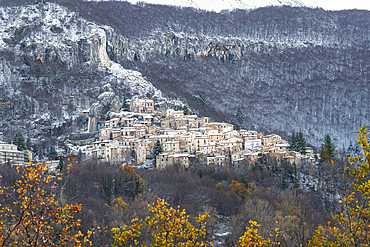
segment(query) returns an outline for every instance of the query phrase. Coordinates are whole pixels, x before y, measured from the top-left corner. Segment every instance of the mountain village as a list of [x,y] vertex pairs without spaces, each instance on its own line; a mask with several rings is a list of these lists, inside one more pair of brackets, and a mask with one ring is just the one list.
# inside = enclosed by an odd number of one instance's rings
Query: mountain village
[[[96,129],[99,133],[99,140],[94,142],[86,150],[86,160],[93,159],[114,164],[121,164],[131,161],[131,164],[140,165],[151,160],[157,170],[163,170],[177,164],[186,168],[192,160],[197,159],[200,163],[220,167],[230,166],[237,168],[254,163],[263,158],[273,157],[278,163],[287,162],[291,163],[308,162],[314,164],[318,161],[318,156],[308,147],[305,155],[295,151],[288,151],[289,143],[276,134],[264,135],[255,131],[242,130],[234,130],[233,124],[217,122],[211,122],[209,117],[199,117],[195,115],[184,115],[184,110],[176,111],[170,108],[163,111],[156,111],[154,100],[134,98],[130,102],[130,111],[122,111],[111,114],[112,118],[103,122],[89,117],[89,131]],[[86,115],[90,112],[88,109],[80,113]],[[90,125],[94,122],[95,126]]]

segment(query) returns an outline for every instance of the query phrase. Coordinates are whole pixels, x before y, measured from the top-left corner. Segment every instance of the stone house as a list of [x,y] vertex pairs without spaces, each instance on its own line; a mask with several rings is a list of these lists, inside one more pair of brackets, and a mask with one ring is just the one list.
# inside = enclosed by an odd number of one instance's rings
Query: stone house
[[155,125],[151,125],[153,126],[148,127],[148,134],[153,135],[155,135],[159,133],[157,132],[161,129],[157,126]]
[[218,142],[224,140],[225,140],[224,135],[225,134],[217,133],[211,133],[210,132],[209,137],[210,142]]
[[286,155],[285,160],[289,162],[290,164],[297,163],[297,158],[293,156],[287,156]]
[[194,150],[195,152],[200,150],[200,146],[203,145],[204,145],[210,142],[209,137],[208,135],[199,135],[194,137]]
[[163,144],[163,143],[173,139],[175,137],[168,135],[151,135],[153,136],[149,136],[149,140],[153,141],[154,143],[158,141]]
[[156,166],[158,170],[163,170],[173,166],[176,164],[178,164],[186,168],[189,166],[189,155],[187,154],[173,154],[163,153],[156,156]]
[[261,139],[265,136],[261,133],[259,133],[255,131],[246,131],[244,130],[240,132],[240,134],[245,141],[248,140]]
[[113,140],[120,140],[122,138],[121,133],[121,129],[114,129],[113,131],[112,129],[111,138]]
[[258,161],[260,156],[261,156],[261,153],[259,152],[252,152],[254,153],[249,153],[244,155],[244,157],[247,161],[248,159],[248,162],[252,164],[257,162]]
[[80,116],[89,116],[90,110],[90,108],[89,108],[87,109],[86,109],[80,112]]
[[254,149],[254,148],[262,146],[262,140],[260,139],[248,139],[244,141],[244,149]]
[[105,146],[105,161],[110,163],[113,164],[119,164],[126,161],[130,158],[131,154],[131,148],[128,146],[121,146],[119,142],[117,141],[115,141]]
[[282,152],[284,152],[288,150],[289,144],[290,143],[278,143],[274,146]]
[[147,126],[150,126],[152,124],[153,118],[151,115],[147,114],[143,115],[142,125],[143,124]]
[[121,120],[119,122],[121,127],[133,127],[134,121],[134,119],[133,118],[123,117],[118,118]]
[[142,162],[146,161],[147,155],[147,147],[145,146],[139,146],[139,147],[135,149],[136,155],[136,162],[139,164],[144,163]]
[[130,111],[132,111],[138,113],[153,113],[154,111],[154,101],[149,99],[145,99],[133,98],[130,102]]
[[217,146],[216,142],[209,142],[203,145],[199,145],[199,151],[203,152],[205,154],[211,154],[216,151],[216,146]]
[[199,121],[199,125],[202,126],[203,125],[211,122],[209,117],[202,117],[204,118],[200,118]]
[[162,143],[162,147],[164,152],[173,153],[179,153],[180,151],[180,142],[178,141],[167,141]]
[[121,136],[126,137],[135,137],[135,134],[136,128],[130,127],[125,127],[121,129]]
[[0,164],[9,161],[13,163],[22,163],[32,159],[32,152],[27,150],[23,151],[19,151],[17,146],[13,144],[9,144],[2,142],[0,142]]
[[120,124],[121,126],[120,118],[113,118],[113,119],[105,121],[105,128],[112,128],[121,127]]
[[112,130],[114,129],[110,128],[103,128],[99,130],[99,141],[106,140],[108,140],[112,138]]
[[233,125],[228,123],[214,122],[209,122],[211,123],[206,123],[202,126],[206,127],[210,127],[214,129],[218,130],[223,133],[224,132],[232,131],[233,129]]
[[226,166],[227,162],[226,164],[226,157],[224,155],[220,156],[215,156],[211,155],[213,156],[207,156],[207,165],[220,166]]
[[262,140],[262,144],[265,146],[271,146],[276,147],[274,146],[282,140],[282,139],[279,135],[273,134],[272,135],[268,135],[263,137]]

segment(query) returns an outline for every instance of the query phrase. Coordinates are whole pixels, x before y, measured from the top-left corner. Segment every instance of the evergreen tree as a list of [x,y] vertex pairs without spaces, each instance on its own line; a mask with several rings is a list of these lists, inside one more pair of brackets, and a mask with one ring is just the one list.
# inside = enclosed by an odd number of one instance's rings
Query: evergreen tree
[[49,157],[51,160],[55,160],[58,154],[57,155],[57,151],[56,151],[54,146],[50,146]]
[[24,139],[21,133],[19,131],[19,144],[18,149],[21,151],[26,150],[26,147]]
[[35,112],[35,104],[34,99],[31,99],[30,108],[31,106],[31,113],[34,114]]
[[84,68],[82,64],[81,64],[79,68],[79,73],[84,73]]
[[244,115],[240,106],[239,106],[236,111],[235,115],[237,128],[238,129],[242,128],[242,127],[244,124]]
[[291,141],[290,139],[288,150],[293,151],[294,151],[298,152],[302,154],[306,154],[306,141],[301,131],[300,129],[300,131],[296,133],[293,130]]
[[82,160],[83,154],[81,149],[79,149],[78,156],[78,162],[81,162]]
[[55,89],[53,85],[51,84],[49,84],[47,88],[48,93],[52,93],[54,90]]
[[128,110],[129,109],[129,105],[125,96],[124,95],[122,106],[123,110]]
[[56,168],[57,169],[60,171],[62,171],[64,169],[65,165],[63,158],[64,157],[60,157],[59,162]]
[[49,89],[48,88],[48,85],[45,78],[43,77],[41,81],[41,87],[45,90]]
[[189,115],[189,107],[188,109],[187,105],[183,105],[182,110],[184,114],[185,115]]
[[71,84],[75,84],[75,80],[73,76],[71,76],[67,81],[67,83]]
[[297,144],[297,140],[295,132],[293,131],[291,140],[289,142],[288,150],[292,151],[296,151],[298,145]]
[[337,153],[336,152],[336,147],[334,143],[332,141],[328,133],[325,137],[324,142],[321,147],[321,160],[322,162],[327,161],[329,161],[333,159]]
[[37,83],[41,75],[41,71],[40,67],[38,63],[35,63],[34,68],[34,74],[37,80]]
[[2,92],[1,101],[3,102],[7,102],[8,98],[4,91]]
[[19,152],[20,151],[26,150],[26,147],[23,136],[22,135],[19,131],[15,136],[13,142],[13,144],[17,146]]
[[24,102],[22,100],[20,107],[20,113],[22,117],[25,117],[27,112],[26,109]]
[[47,73],[50,79],[54,78],[53,77],[53,74],[50,66],[48,66],[47,69]]
[[19,143],[18,133],[16,133],[13,140],[13,144],[17,146],[17,148],[19,144],[18,141]]
[[30,103],[26,96],[24,96],[23,101],[26,108],[27,109],[29,109],[30,105]]
[[248,190],[249,185],[247,180],[243,175],[240,180],[240,184],[241,183],[245,184],[245,186]]
[[156,156],[163,152],[162,146],[159,140],[158,139],[154,146],[153,151],[153,155]]
[[196,95],[192,95],[194,99],[198,100],[205,104],[207,100],[206,99],[204,95],[198,91],[198,94]]
[[298,146],[297,151],[304,155],[306,154],[306,141],[301,131],[301,128],[298,134],[297,143]]
[[63,80],[61,78],[57,73],[54,77],[54,81],[58,83],[59,83]]
[[21,98],[18,98],[17,103],[18,107],[20,107],[22,102]]
[[26,146],[27,150],[31,150],[32,146],[32,144],[30,138],[31,137],[28,137],[26,142]]

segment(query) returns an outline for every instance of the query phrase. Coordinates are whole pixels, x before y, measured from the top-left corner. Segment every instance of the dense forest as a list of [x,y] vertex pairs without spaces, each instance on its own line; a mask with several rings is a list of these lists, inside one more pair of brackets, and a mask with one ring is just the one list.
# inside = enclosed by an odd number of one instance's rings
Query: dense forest
[[[369,74],[368,60],[369,46],[369,12],[356,10],[340,11],[326,11],[319,9],[284,7],[269,7],[252,10],[237,10],[218,13],[185,8],[145,4],[134,5],[114,2],[84,3],[64,1],[60,3],[75,11],[85,18],[113,27],[115,32],[125,39],[112,38],[107,49],[126,68],[138,70],[169,97],[185,99],[189,105],[203,114],[208,113],[217,120],[236,121],[233,117],[237,108],[241,107],[246,116],[245,128],[263,130],[268,132],[279,131],[285,136],[300,127],[310,143],[317,147],[323,139],[325,134],[329,133],[340,147],[349,145],[350,140],[354,141],[356,132],[361,126],[368,123],[366,116]],[[193,97],[199,90],[208,101],[202,105]]]
[[[330,134],[338,146],[347,148],[350,141],[355,142],[355,133],[361,126],[368,124],[367,111],[369,71],[369,12],[356,10],[346,11],[326,11],[319,9],[284,7],[269,7],[250,10],[237,10],[218,13],[179,7],[144,4],[133,5],[126,2],[91,2],[62,0],[56,2],[74,12],[68,21],[77,25],[81,29],[78,33],[84,33],[88,25],[82,24],[90,21],[103,26],[107,36],[106,51],[112,61],[119,62],[124,68],[138,71],[169,98],[182,100],[201,115],[206,115],[218,121],[235,122],[234,114],[239,106],[245,115],[244,128],[255,129],[269,133],[274,132],[280,134],[287,139],[291,132],[301,128],[309,143],[318,147],[326,134]],[[72,46],[66,51],[50,42],[45,42],[47,48],[38,46],[38,50],[46,59],[42,65],[66,73],[72,70],[78,71],[81,65],[89,61],[86,50],[91,48],[89,42],[84,39],[71,45],[68,40],[62,42]],[[23,31],[18,29],[19,35],[5,42],[17,42],[24,53],[19,59],[22,64],[32,67],[37,56],[32,53],[34,46],[25,43],[24,39],[41,28],[35,25]],[[25,6],[36,1],[2,1],[2,6]],[[194,97],[199,91],[206,100],[202,103]],[[64,21],[61,34],[67,31],[70,24]],[[64,61],[62,57],[66,52],[73,57]],[[38,25],[43,26],[42,15]],[[5,52],[3,58],[9,57]],[[11,48],[7,53],[12,53]]]
[[[202,214],[210,215],[206,219],[207,233],[203,240],[218,243],[222,246],[235,246],[252,219],[260,224],[259,233],[265,239],[269,238],[271,230],[279,227],[281,234],[274,239],[284,246],[306,246],[319,225],[324,225],[331,220],[331,214],[340,211],[338,200],[346,195],[346,191],[351,189],[351,178],[345,170],[346,167],[351,167],[345,154],[338,154],[336,162],[325,161],[317,166],[310,164],[294,164],[284,163],[280,165],[273,159],[265,157],[259,162],[237,169],[222,167],[201,166],[194,161],[188,169],[179,166],[163,171],[138,169],[128,166],[120,167],[94,161],[86,162],[72,157],[65,161],[65,165],[59,167],[63,171],[59,174],[62,180],[58,181],[64,188],[52,187],[56,194],[55,200],[70,205],[82,205],[81,211],[75,217],[82,222],[80,230],[85,233],[92,229],[104,229],[91,236],[94,246],[112,245],[114,233],[109,230],[126,224],[130,225],[130,220],[136,218],[143,219],[148,216],[148,204],[155,204],[158,198],[164,199],[172,208],[181,207],[190,217],[188,221],[196,226],[197,222],[192,218]],[[13,166],[4,165],[0,168],[2,186],[11,188],[16,181],[25,179],[19,176],[28,172]],[[16,193],[10,197],[2,197],[3,207],[13,205],[14,200],[19,201]],[[49,191],[50,187],[41,186],[43,190]],[[150,237],[144,234],[143,238],[149,241]],[[19,183],[14,187],[18,192]]]
[[[249,237],[262,243],[286,246],[317,246],[326,241],[365,246],[369,243],[368,218],[370,213],[368,203],[369,145],[362,129],[359,144],[364,148],[358,159],[346,151],[361,125],[368,124],[369,100],[369,11],[355,11],[328,12],[321,9],[274,7],[246,10],[226,11],[219,13],[183,8],[143,4],[133,5],[126,2],[110,2],[92,3],[66,0],[54,1],[75,12],[59,17],[64,21],[61,27],[52,25],[43,33],[43,14],[51,12],[43,8],[43,1],[3,0],[1,6],[23,6],[36,3],[37,23],[20,29],[9,28],[6,33],[14,33],[13,37],[2,41],[10,47],[1,51],[1,101],[11,103],[1,107],[2,139],[10,143],[21,131],[40,159],[55,152],[52,146],[62,147],[77,131],[86,129],[86,118],[76,117],[81,109],[96,101],[105,84],[110,82],[119,99],[131,96],[130,86],[138,81],[121,82],[89,60],[85,49],[92,49],[97,42],[82,38],[76,42],[58,37],[73,29],[76,33],[89,33],[87,25],[81,27],[81,23],[95,22],[115,28],[104,27],[107,53],[112,61],[119,62],[124,68],[139,71],[169,98],[182,100],[188,104],[193,112],[220,121],[235,122],[235,112],[239,111],[246,119],[236,119],[243,127],[268,133],[274,132],[286,137],[300,128],[308,141],[318,148],[328,133],[339,148],[338,154],[316,165],[301,163],[295,164],[285,163],[279,164],[269,156],[261,156],[257,163],[245,165],[241,168],[203,166],[194,161],[186,169],[180,166],[164,171],[141,169],[83,160],[82,155],[65,158],[66,165],[59,166],[60,171],[50,174],[42,165],[32,164],[24,168],[3,164],[0,168],[1,180],[0,241],[21,245],[71,245],[75,243],[98,246],[123,243],[122,236],[133,243],[136,236],[143,244],[152,241],[150,219],[158,213],[167,212],[166,207],[184,209],[189,218],[183,219],[181,226],[195,226],[202,231],[205,221],[207,232],[196,238],[196,243],[211,242],[219,246],[235,246]],[[34,33],[42,33],[44,39],[36,45],[27,43]],[[62,45],[53,47],[52,37],[59,40]],[[6,22],[5,13],[1,21]],[[37,48],[40,54],[32,52]]]

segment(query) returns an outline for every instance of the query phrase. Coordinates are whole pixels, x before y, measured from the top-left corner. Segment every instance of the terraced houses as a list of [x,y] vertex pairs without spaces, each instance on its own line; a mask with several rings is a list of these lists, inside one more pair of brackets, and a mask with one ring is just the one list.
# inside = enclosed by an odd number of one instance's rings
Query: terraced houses
[[[312,150],[308,148],[306,156],[294,151],[288,151],[288,142],[276,134],[264,135],[255,131],[241,130],[234,130],[232,123],[211,122],[209,117],[199,117],[195,115],[184,115],[183,111],[177,111],[170,109],[161,112],[155,111],[150,100],[140,101],[139,107],[134,106],[139,102],[131,103],[131,112],[114,113],[114,117],[99,124],[99,140],[93,143],[86,151],[86,158],[109,162],[113,164],[120,164],[130,161],[140,165],[148,159],[155,160],[155,168],[162,170],[177,164],[185,167],[189,166],[189,159],[196,159],[201,163],[220,167],[231,166],[236,168],[252,164],[267,157],[276,159],[280,163],[285,161],[291,163],[304,161],[313,163],[317,161]],[[158,155],[154,156],[155,144],[158,140],[163,151]]]

